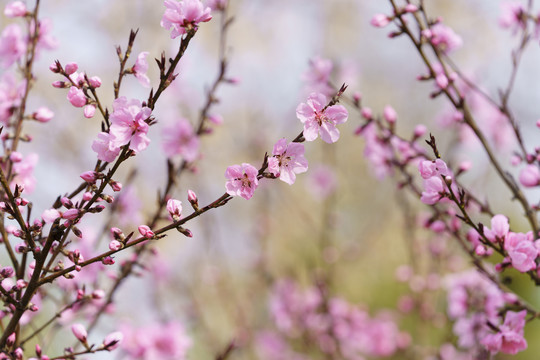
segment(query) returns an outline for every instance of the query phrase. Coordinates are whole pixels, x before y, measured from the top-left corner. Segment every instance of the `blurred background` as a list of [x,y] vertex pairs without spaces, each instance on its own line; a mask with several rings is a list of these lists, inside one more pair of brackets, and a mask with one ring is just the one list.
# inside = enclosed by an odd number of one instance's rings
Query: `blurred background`
[[[303,286],[312,286],[317,279],[324,278],[330,293],[367,309],[372,314],[397,306],[406,294],[427,296],[427,317],[395,311],[394,316],[401,329],[410,333],[414,343],[433,349],[443,341],[452,341],[451,326],[445,319],[445,296],[438,285],[432,289],[412,290],[409,282],[397,283],[395,274],[400,265],[412,266],[422,276],[431,273],[433,261],[446,261],[461,270],[469,266],[454,244],[444,243],[445,258],[436,259],[422,247],[430,245],[430,233],[417,230],[416,219],[423,209],[419,201],[398,190],[394,179],[377,179],[363,157],[363,140],[353,134],[363,120],[351,106],[348,123],[340,127],[341,139],[331,146],[321,141],[305,144],[310,171],[299,175],[293,187],[277,180],[263,179],[252,200],[239,199],[188,223],[193,239],[174,232],[154,246],[157,251],[139,278],[127,280],[118,294],[114,317],[103,317],[97,332],[103,335],[125,323],[137,327],[173,319],[180,321],[193,341],[188,359],[212,359],[234,339],[241,346],[230,358],[239,359],[264,358],[257,352],[256,333],[272,327],[268,295],[277,279],[293,279]],[[480,147],[455,145],[456,132],[438,125],[447,105],[444,99],[428,99],[434,84],[414,80],[426,70],[407,38],[388,39],[392,27],[377,29],[368,24],[374,13],[390,13],[389,3],[378,0],[230,0],[228,15],[234,19],[227,36],[228,75],[239,83],[222,85],[216,93],[220,101],[210,112],[223,116],[223,123],[201,141],[201,156],[195,172],[183,174],[175,197],[183,201],[188,214],[187,189],[195,190],[202,206],[223,195],[226,166],[247,162],[259,167],[265,154],[282,137],[292,140],[303,129],[294,111],[310,92],[303,79],[312,58],[319,57],[333,61],[332,82],[349,84],[348,96],[360,91],[363,104],[379,114],[388,103],[398,112],[397,132],[408,138],[417,124],[426,124],[439,141],[441,151],[455,161],[470,160],[475,166],[465,178],[467,184],[489,198],[495,213],[506,213],[518,232],[526,228],[519,209],[486,164],[486,159]],[[47,69],[54,60],[78,63],[79,69],[104,81],[97,94],[111,110],[113,95],[112,79],[116,79],[119,67],[114,46],[126,47],[130,29],[139,29],[133,52],[133,62],[139,52],[148,51],[150,83],[156,86],[159,79],[154,57],[175,55],[179,40],[171,40],[168,31],[158,26],[165,8],[160,1],[126,0],[95,0],[90,2],[51,0],[42,2],[41,15],[52,20],[59,49],[41,53],[36,69],[38,77],[30,106],[46,105],[56,113],[48,127],[37,124],[26,127],[35,140],[20,151],[37,151],[41,159],[36,168],[37,187],[31,197],[36,215],[49,208],[58,195],[66,193],[80,184],[79,174],[92,168],[96,157],[90,146],[100,127],[100,118],[86,119],[66,101],[66,90],[52,88],[50,84],[59,78]],[[133,169],[138,169],[130,190],[141,200],[137,210],[141,220],[153,213],[157,190],[165,186],[166,159],[160,145],[163,126],[182,116],[195,123],[209,87],[218,73],[219,14],[211,22],[202,24],[180,64],[178,79],[159,101],[154,114],[158,123],[150,129],[151,147],[130,161],[117,181],[124,182]],[[451,55],[455,62],[491,95],[506,85],[511,67],[510,52],[519,40],[498,26],[500,1],[484,0],[429,1],[429,14],[442,17],[464,40],[464,46]],[[535,146],[540,84],[537,80],[539,54],[537,40],[525,55],[511,102],[530,147]],[[535,359],[540,348],[538,324],[526,326],[529,349],[514,358]],[[124,82],[120,95],[145,100],[149,92],[132,77]],[[510,285],[531,302],[539,306],[537,291],[525,282]],[[512,147],[499,152],[508,170]],[[126,234],[141,223],[124,221]],[[538,201],[538,194],[531,192],[531,201]],[[87,223],[87,232],[99,224]],[[109,358],[107,353],[92,358]]]

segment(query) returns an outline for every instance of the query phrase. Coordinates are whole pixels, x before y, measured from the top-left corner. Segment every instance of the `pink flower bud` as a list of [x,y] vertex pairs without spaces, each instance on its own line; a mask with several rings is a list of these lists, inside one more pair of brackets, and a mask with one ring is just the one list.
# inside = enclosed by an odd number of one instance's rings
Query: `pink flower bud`
[[49,67],[49,68],[53,73],[57,73],[60,72],[61,66],[59,62],[59,61],[55,60]]
[[364,119],[368,120],[372,119],[372,110],[370,108],[366,107],[365,107],[361,109],[361,114]]
[[20,279],[16,281],[16,286],[17,290],[19,290],[23,289],[27,287],[28,283],[22,279]]
[[109,249],[112,251],[117,251],[121,249],[122,247],[122,243],[116,240],[112,240],[109,244]]
[[459,171],[462,172],[470,170],[472,166],[472,162],[470,161],[462,161],[459,166]]
[[392,124],[396,122],[397,118],[397,114],[393,108],[391,107],[392,106],[386,105],[383,111],[383,116],[386,120],[388,123]]
[[38,121],[44,123],[49,121],[53,118],[54,114],[51,110],[46,107],[41,107],[37,109],[37,111],[33,114],[33,118]]
[[93,196],[91,192],[85,192],[83,195],[83,199],[84,201],[88,201],[92,199]]
[[420,124],[416,126],[414,130],[414,135],[417,139],[418,138],[426,134],[427,130],[426,126],[422,124]]
[[435,81],[437,85],[440,89],[445,89],[448,87],[449,83],[449,81],[445,74],[438,74],[435,79]]
[[19,1],[14,1],[13,3],[7,4],[4,11],[4,15],[7,17],[12,18],[19,17],[23,17],[26,15],[27,11],[26,5],[23,2]]
[[18,347],[14,352],[15,358],[15,360],[23,360],[24,352],[22,349],[23,348]]
[[71,200],[67,197],[62,197],[60,201],[64,207],[68,208],[68,209],[73,207],[73,204]]
[[97,172],[93,171],[86,171],[80,175],[81,178],[88,183],[91,184],[95,183],[95,182],[97,178]]
[[88,79],[89,83],[90,86],[94,88],[98,88],[100,87],[102,83],[101,79],[97,76],[94,76]]
[[83,343],[83,344],[87,342],[87,336],[88,336],[87,332],[85,328],[82,324],[77,323],[77,324],[72,325],[71,329],[73,333],[78,340]]
[[62,218],[69,220],[73,220],[77,218],[79,216],[80,212],[80,210],[78,209],[69,209],[62,213]]
[[78,66],[76,63],[72,62],[65,65],[64,70],[65,68],[65,73],[68,75],[70,75],[74,73],[78,70]]
[[188,201],[193,204],[197,204],[198,203],[198,199],[196,193],[192,190],[188,189],[187,194],[188,192]]
[[12,277],[14,274],[14,270],[12,267],[8,266],[6,267],[2,267],[4,268],[0,269],[0,276],[2,276],[4,278]]
[[221,125],[223,122],[223,117],[221,115],[215,114],[213,115],[208,116],[208,120],[214,124],[217,125]]
[[95,105],[91,104],[84,106],[83,110],[83,114],[85,118],[91,118],[95,115],[96,107]]
[[15,163],[22,161],[23,157],[24,156],[20,153],[16,151],[15,151],[10,154],[10,160]]
[[54,81],[52,84],[53,87],[58,88],[64,88],[66,87],[66,83],[62,81]]
[[407,4],[404,9],[406,13],[407,12],[409,13],[413,13],[417,11],[418,11],[418,7],[416,5],[412,4]]
[[109,256],[108,256],[104,258],[103,257],[102,263],[105,265],[113,265],[115,262],[113,258]]
[[167,202],[167,209],[171,217],[176,221],[179,219],[181,215],[182,209],[181,201],[174,199],[169,199]]
[[155,235],[151,229],[146,225],[140,225],[138,228],[139,233],[144,237],[147,238],[151,238]]
[[224,81],[226,81],[231,84],[234,85],[239,84],[241,81],[241,79],[237,77],[231,77],[233,78],[229,78]]
[[119,182],[118,182],[111,180],[109,183],[113,191],[117,192],[121,191],[122,187],[122,184]]
[[40,358],[42,357],[42,350],[39,344],[36,344],[35,349],[36,349],[35,351],[37,356]]
[[122,241],[124,241],[125,237],[125,236],[121,229],[120,229],[116,227],[112,227],[110,230],[112,235],[114,239]]
[[531,164],[526,167],[521,171],[519,176],[519,180],[522,185],[526,187],[532,187],[536,186],[540,184],[540,171],[536,165]]
[[108,335],[107,335],[102,344],[103,348],[110,351],[116,349],[120,343],[123,339],[123,334],[120,332],[114,332]]
[[87,104],[87,100],[85,95],[83,91],[75,86],[71,86],[68,92],[67,97],[67,98],[73,106],[78,107],[82,107]]
[[380,14],[375,14],[372,18],[370,22],[371,25],[376,27],[380,28],[384,27],[388,25],[390,21],[390,19],[387,15],[379,13]]
[[105,291],[104,291],[100,289],[97,289],[93,291],[91,296],[92,296],[93,299],[98,300],[102,299],[106,296]]
[[60,217],[60,213],[55,209],[48,209],[43,212],[41,216],[44,222],[47,223],[51,223],[59,217]]
[[11,347],[15,342],[16,338],[16,334],[15,333],[11,333],[13,334],[9,335],[6,341],[6,344]]

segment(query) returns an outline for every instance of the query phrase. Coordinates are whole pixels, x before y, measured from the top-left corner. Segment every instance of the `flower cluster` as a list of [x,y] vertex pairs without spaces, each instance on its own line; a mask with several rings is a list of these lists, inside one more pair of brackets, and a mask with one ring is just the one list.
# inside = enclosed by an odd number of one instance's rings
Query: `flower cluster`
[[[345,359],[356,359],[363,356],[376,357],[385,357],[393,355],[408,346],[410,339],[408,334],[400,331],[390,315],[382,313],[372,318],[367,312],[339,297],[325,298],[319,288],[312,287],[302,290],[294,281],[287,280],[276,283],[270,301],[270,308],[278,333],[274,335],[278,339],[282,337],[291,340],[299,338],[309,339],[314,342],[321,353],[331,357],[335,354],[340,354]],[[271,353],[268,342],[262,344],[266,353]]]

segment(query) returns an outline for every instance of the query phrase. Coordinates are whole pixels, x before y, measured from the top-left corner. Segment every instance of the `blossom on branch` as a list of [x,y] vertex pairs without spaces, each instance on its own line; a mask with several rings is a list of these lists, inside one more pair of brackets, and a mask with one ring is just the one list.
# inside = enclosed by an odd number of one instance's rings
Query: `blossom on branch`
[[247,163],[243,163],[242,165],[234,165],[230,166],[226,169],[225,176],[228,180],[226,183],[226,189],[228,194],[232,196],[240,196],[247,200],[248,200],[252,197],[255,190],[258,186],[258,178],[257,180],[258,171],[255,167]]
[[197,29],[200,22],[209,22],[212,18],[210,7],[205,7],[201,1],[197,0],[184,0],[179,2],[175,0],[165,0],[163,5],[167,8],[161,20],[161,26],[166,29],[170,30],[172,27],[171,38],[173,39],[181,35],[185,35],[189,29]]
[[270,172],[281,180],[291,185],[295,182],[296,176],[295,174],[306,172],[308,168],[308,163],[304,156],[305,149],[303,144],[297,143],[289,143],[287,146],[287,140],[283,137],[274,145],[273,156],[268,159],[268,169]]
[[347,121],[348,117],[348,113],[345,107],[341,105],[334,105],[326,107],[327,103],[327,99],[325,95],[318,93],[312,93],[308,98],[306,103],[302,103],[297,107],[296,112],[298,118],[304,125],[304,129],[303,133],[304,137],[307,141],[313,141],[320,135],[322,140],[328,143],[334,143],[339,139],[340,133],[336,126]]

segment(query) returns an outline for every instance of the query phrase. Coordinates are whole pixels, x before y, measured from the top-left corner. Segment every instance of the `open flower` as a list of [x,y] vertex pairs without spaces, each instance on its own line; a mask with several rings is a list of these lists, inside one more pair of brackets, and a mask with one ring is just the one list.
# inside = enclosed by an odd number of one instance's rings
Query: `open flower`
[[135,152],[139,152],[145,149],[151,141],[146,135],[149,127],[145,120],[149,118],[151,114],[151,109],[147,107],[142,107],[140,100],[132,99],[128,101],[126,97],[120,97],[113,102],[113,113],[109,116],[112,124],[110,128],[111,142],[114,147],[120,147],[129,143],[129,148]]
[[289,143],[287,146],[287,140],[283,137],[274,145],[273,154],[275,156],[268,158],[268,170],[274,175],[278,177],[283,181],[291,185],[295,182],[296,176],[295,174],[306,172],[308,168],[308,163],[304,156],[305,150],[303,144],[297,143]]
[[307,100],[306,103],[302,103],[297,107],[296,112],[297,116],[304,125],[304,129],[303,133],[304,137],[307,141],[313,141],[320,135],[323,141],[329,143],[333,143],[338,140],[340,135],[339,131],[335,125],[346,122],[348,117],[348,111],[341,105],[335,105],[325,108],[327,100],[325,95],[318,93],[312,93]]
[[228,167],[225,173],[225,177],[229,180],[226,183],[226,189],[228,194],[232,196],[240,196],[248,200],[252,197],[255,190],[258,186],[258,178],[257,180],[258,171],[255,167],[244,162],[242,165],[233,165]]
[[197,0],[184,0],[179,2],[175,0],[165,0],[163,5],[167,8],[161,20],[161,26],[168,30],[172,28],[171,37],[173,39],[181,35],[186,34],[188,29],[197,29],[199,22],[207,22],[212,19],[210,7],[205,7],[201,1]]

